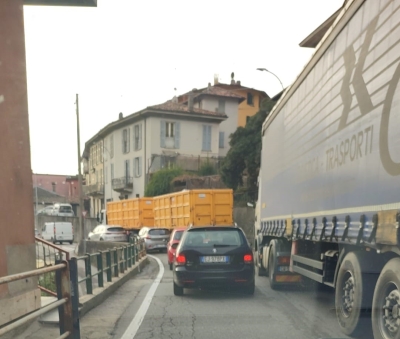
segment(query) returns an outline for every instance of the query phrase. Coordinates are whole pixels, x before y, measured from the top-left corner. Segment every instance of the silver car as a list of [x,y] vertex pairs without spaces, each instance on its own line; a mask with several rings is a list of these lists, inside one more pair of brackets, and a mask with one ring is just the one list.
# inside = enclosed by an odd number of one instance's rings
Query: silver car
[[99,225],[91,232],[90,232],[88,236],[88,240],[97,241],[102,241],[123,242],[127,242],[127,235],[125,230],[123,227],[114,225]]
[[165,228],[157,228],[143,227],[139,233],[139,237],[145,240],[145,247],[146,251],[157,250],[167,252],[167,244],[169,240],[170,236],[170,230]]

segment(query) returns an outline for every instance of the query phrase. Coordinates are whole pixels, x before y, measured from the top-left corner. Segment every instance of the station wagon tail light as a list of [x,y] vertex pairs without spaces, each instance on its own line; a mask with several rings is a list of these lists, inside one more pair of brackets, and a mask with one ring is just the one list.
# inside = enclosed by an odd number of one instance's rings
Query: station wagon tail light
[[253,255],[251,254],[245,254],[243,260],[244,258],[244,263],[252,263],[253,261]]
[[181,254],[177,255],[179,256],[176,256],[175,260],[177,265],[184,265],[186,263],[186,259],[185,255]]

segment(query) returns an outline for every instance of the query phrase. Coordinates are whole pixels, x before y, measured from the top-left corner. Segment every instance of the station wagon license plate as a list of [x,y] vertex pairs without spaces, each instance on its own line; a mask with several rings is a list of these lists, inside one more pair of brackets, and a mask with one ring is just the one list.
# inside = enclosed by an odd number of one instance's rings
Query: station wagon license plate
[[228,263],[229,261],[229,257],[227,256],[201,256],[200,258],[200,262],[203,263],[207,264],[208,263]]

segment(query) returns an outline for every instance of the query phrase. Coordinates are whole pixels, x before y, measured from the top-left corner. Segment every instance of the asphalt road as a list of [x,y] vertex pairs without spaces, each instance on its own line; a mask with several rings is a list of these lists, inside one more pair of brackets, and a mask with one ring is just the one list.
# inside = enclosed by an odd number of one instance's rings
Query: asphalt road
[[[165,253],[157,253],[153,255],[160,259],[164,266],[164,273],[158,285],[154,284],[159,271],[158,263],[150,258],[150,263],[137,275],[122,286],[104,302],[80,319],[81,339],[118,339],[183,338],[212,339],[216,338],[243,339],[255,338],[272,339],[292,339],[349,338],[342,334],[337,324],[334,308],[334,298],[333,291],[327,290],[317,292],[301,289],[274,291],[270,289],[268,279],[264,277],[256,277],[256,289],[254,297],[226,291],[211,291],[185,290],[184,297],[173,296],[172,273],[167,264],[167,257]],[[23,333],[17,339],[52,339],[58,336],[58,328],[41,325],[37,321]],[[134,336],[123,336],[135,322],[138,327]],[[152,299],[147,298],[153,289],[154,294]]]
[[[329,290],[321,292],[309,291],[303,289],[275,291],[270,289],[268,279],[264,277],[256,277],[256,291],[254,297],[225,291],[213,291],[185,290],[184,296],[180,297],[173,296],[172,281],[172,273],[167,264],[166,254],[154,254],[163,262],[165,271],[161,281],[157,288],[142,322],[135,336],[138,339],[163,338],[195,338],[199,339],[222,338],[278,338],[282,339],[287,338],[309,339],[314,338],[346,338],[339,329],[335,317],[333,293]],[[123,317],[115,329],[114,338],[121,338],[130,321],[127,317]],[[149,282],[154,279],[158,271],[157,263],[152,259],[147,272]],[[135,310],[131,309],[128,313],[132,316]]]

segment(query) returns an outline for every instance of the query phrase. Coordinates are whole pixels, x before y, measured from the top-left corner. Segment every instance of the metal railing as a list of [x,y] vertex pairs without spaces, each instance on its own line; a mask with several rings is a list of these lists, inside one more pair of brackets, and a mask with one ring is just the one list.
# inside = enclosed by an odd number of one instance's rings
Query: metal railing
[[84,185],[83,188],[83,192],[87,195],[104,195],[104,184],[102,183],[95,183],[97,184],[88,185]]
[[46,306],[24,316],[0,328],[0,336],[1,336],[13,330],[35,318],[48,312],[58,307],[59,314],[60,336],[56,339],[66,338],[79,339],[80,337],[78,306],[79,302],[77,298],[77,294],[72,292],[75,291],[74,286],[70,284],[70,269],[68,261],[58,261],[55,265],[21,273],[16,274],[3,277],[0,278],[0,285],[41,275],[51,272],[55,272],[57,285],[57,300]]
[[[36,268],[38,269],[46,267],[55,266],[57,261],[63,260],[70,261],[70,254],[66,251],[55,245],[40,238],[35,237],[36,261]],[[55,272],[47,272],[38,276],[38,288],[42,291],[42,295],[46,295],[57,296],[56,285],[56,281]]]
[[112,179],[112,189],[117,191],[122,190],[132,190],[133,188],[133,177],[122,177],[120,178],[116,178]]
[[135,263],[145,256],[144,240],[134,240],[134,242],[128,244],[120,247],[116,247],[104,251],[100,251],[96,253],[88,253],[85,255],[71,259],[78,261],[84,261],[85,267],[85,277],[78,280],[78,284],[85,282],[87,294],[93,294],[93,288],[96,284],[93,278],[97,279],[97,287],[104,287],[104,279],[108,282],[112,282],[112,279],[118,277],[120,273],[124,273],[128,269],[135,265]]

